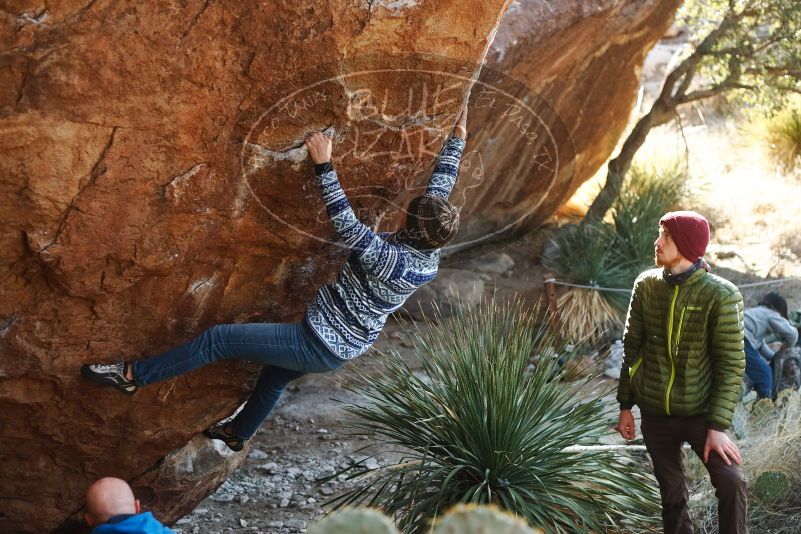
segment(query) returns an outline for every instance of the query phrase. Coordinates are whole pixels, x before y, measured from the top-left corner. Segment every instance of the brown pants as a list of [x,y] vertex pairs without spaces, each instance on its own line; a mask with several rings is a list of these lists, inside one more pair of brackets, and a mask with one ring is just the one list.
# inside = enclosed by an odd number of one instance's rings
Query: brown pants
[[[693,534],[693,527],[688,505],[688,490],[683,468],[681,447],[683,442],[688,442],[695,453],[703,460],[703,453],[707,435],[707,423],[705,417],[649,416],[643,415],[641,425],[644,441],[653,463],[656,478],[659,484],[662,503],[662,517],[665,534]],[[746,534],[746,483],[740,467],[735,464],[727,465],[716,452],[710,452],[706,467],[719,502],[719,534]]]

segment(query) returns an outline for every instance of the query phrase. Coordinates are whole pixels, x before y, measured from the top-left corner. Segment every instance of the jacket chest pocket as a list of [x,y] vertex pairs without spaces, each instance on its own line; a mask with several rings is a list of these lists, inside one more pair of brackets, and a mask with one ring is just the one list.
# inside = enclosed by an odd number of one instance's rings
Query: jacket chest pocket
[[706,313],[704,307],[689,304],[683,306],[679,315],[674,348],[674,355],[678,356],[680,353],[680,349],[688,331],[693,332],[689,335],[697,335],[698,331],[699,325],[705,327],[706,323]]

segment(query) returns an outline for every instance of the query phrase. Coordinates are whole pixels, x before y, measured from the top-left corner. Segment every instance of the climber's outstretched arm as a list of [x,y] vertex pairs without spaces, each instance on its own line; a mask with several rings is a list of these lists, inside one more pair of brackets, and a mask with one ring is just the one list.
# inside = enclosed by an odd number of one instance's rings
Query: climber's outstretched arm
[[452,135],[446,141],[437,159],[436,165],[429,180],[426,191],[426,195],[448,198],[457,182],[459,165],[466,142],[467,130],[466,131],[467,108],[465,108],[460,115]]
[[353,211],[341,186],[331,160],[332,143],[331,139],[319,132],[315,132],[306,139],[306,145],[315,164],[315,175],[321,190],[328,215],[332,221],[336,232],[348,248],[357,250],[361,255],[380,239],[372,230],[358,219]]

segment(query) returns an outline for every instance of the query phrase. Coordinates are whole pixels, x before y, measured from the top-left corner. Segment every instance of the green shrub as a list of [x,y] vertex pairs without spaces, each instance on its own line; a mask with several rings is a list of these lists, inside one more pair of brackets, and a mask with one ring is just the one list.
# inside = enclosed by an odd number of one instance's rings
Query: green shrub
[[614,203],[611,210],[620,253],[632,261],[635,274],[654,266],[654,242],[658,236],[658,221],[665,213],[679,208],[686,194],[686,174],[683,164],[678,160],[671,160],[658,166],[633,165],[630,170],[621,193]]
[[785,498],[790,490],[790,480],[787,474],[777,471],[765,471],[760,474],[753,483],[753,492],[756,497],[763,501],[770,502],[775,502]]
[[634,165],[629,171],[620,194],[611,207],[612,223],[585,220],[582,224],[562,226],[543,252],[542,264],[555,272],[560,280],[580,285],[622,289],[624,291],[604,291],[575,288],[562,290],[559,305],[563,323],[564,334],[574,341],[585,339],[595,343],[607,332],[620,330],[630,297],[628,290],[638,274],[654,266],[654,242],[658,236],[658,220],[667,212],[679,208],[686,195],[686,171],[680,160],[670,160],[657,166]]
[[[565,225],[558,231],[544,251],[542,259],[543,266],[557,273],[560,280],[575,284],[617,288],[626,288],[631,286],[633,280],[634,264],[619,252],[619,238],[609,224],[589,221],[579,225]],[[624,293],[605,293],[605,297],[618,309],[625,310],[630,296]]]
[[785,171],[791,171],[796,168],[801,158],[801,110],[796,108],[787,108],[772,118],[766,120],[765,129],[766,139],[772,158]]
[[437,318],[437,326],[412,337],[424,372],[414,373],[397,352],[382,355],[384,365],[371,371],[359,368],[360,381],[344,387],[358,394],[360,400],[346,404],[346,410],[356,417],[347,423],[355,432],[366,434],[377,441],[380,450],[395,450],[403,455],[396,464],[361,472],[349,467],[357,488],[331,501],[337,507],[366,503],[387,511],[405,532],[424,532],[432,519],[457,503],[494,504],[526,520],[531,525],[556,533],[621,530],[636,524],[655,525],[659,516],[658,495],[653,479],[638,462],[608,451],[566,451],[567,446],[597,443],[614,426],[613,415],[606,412],[598,391],[582,401],[585,383],[567,383],[561,380],[567,371],[559,367],[554,356],[566,352],[542,324],[540,313],[514,301],[500,305],[493,302],[483,303],[468,311],[457,306],[452,318]]
[[[748,511],[747,526],[749,531],[770,534],[794,534],[798,532],[801,521],[801,396],[797,391],[783,390],[775,406],[770,400],[753,401],[749,396],[737,407],[738,423],[742,427],[737,433],[736,441],[743,458],[742,468],[748,481]],[[688,463],[698,468],[688,470],[692,481],[690,501],[694,516],[700,527],[699,532],[709,534],[717,533],[717,500],[700,461],[693,459]]]
[[[620,253],[619,239],[610,225],[602,222],[586,222],[579,225],[566,225],[559,230],[544,250],[542,262],[545,267],[554,272],[559,280],[573,284],[611,288],[631,288],[635,275],[633,262]],[[626,291],[611,292],[569,287],[560,290],[559,307],[564,335],[574,343],[585,339],[595,343],[608,330],[620,329],[630,296]]]

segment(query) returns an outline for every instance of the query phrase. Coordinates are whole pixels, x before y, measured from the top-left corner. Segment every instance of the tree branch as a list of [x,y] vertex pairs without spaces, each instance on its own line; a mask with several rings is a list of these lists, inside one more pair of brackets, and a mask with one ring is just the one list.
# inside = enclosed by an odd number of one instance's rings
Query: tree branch
[[681,83],[678,88],[673,95],[672,95],[674,99],[679,100],[684,96],[690,85],[695,75],[696,71],[694,70],[688,72],[683,78]]
[[689,175],[689,166],[690,152],[688,143],[683,126],[683,123],[678,109],[674,109],[675,118],[678,122],[680,133],[684,144],[685,150],[685,175]]
[[716,28],[711,31],[701,42],[692,53],[666,76],[662,91],[658,98],[666,104],[672,103],[675,94],[682,94],[684,91],[674,91],[675,85],[689,73],[693,73],[692,77],[697,66],[703,57],[709,53],[709,49],[727,32],[732,24],[732,20],[728,17],[733,14],[729,11]]
[[[759,53],[766,48],[782,40],[782,38],[779,31],[778,31],[772,35],[762,43],[754,49],[754,55]],[[784,26],[784,23],[781,25]]]
[[801,80],[801,69],[782,66],[762,66],[758,68],[754,67],[743,70],[745,74],[759,75],[768,74],[776,78],[788,76],[796,80]]
[[759,89],[758,87],[731,81],[733,82],[725,82],[711,87],[707,89],[694,91],[682,97],[679,103],[683,104],[711,97],[735,89],[741,89],[755,91]]

